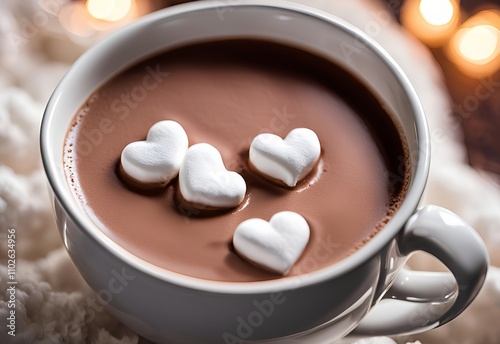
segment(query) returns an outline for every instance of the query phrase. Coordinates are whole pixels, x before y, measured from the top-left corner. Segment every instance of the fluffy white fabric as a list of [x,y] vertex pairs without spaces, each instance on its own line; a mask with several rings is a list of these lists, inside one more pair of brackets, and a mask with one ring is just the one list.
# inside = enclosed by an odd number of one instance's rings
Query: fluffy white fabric
[[[16,308],[16,337],[7,336],[5,326],[0,327],[0,338],[8,339],[8,343],[69,343],[73,344],[86,343],[137,343],[138,339],[136,335],[122,325],[105,311],[100,301],[81,278],[68,258],[64,249],[58,248],[50,253],[46,258],[31,262],[22,260],[17,266],[17,274],[16,297],[18,304]],[[0,299],[0,317],[5,320],[8,315],[7,303],[8,298],[3,284]],[[0,280],[5,281],[7,277],[6,266],[0,266]]]
[[[60,242],[57,231],[52,230],[55,228],[45,175],[40,169],[27,175],[18,174],[12,169],[4,165],[0,165],[0,228],[4,231],[8,228],[13,228],[18,229],[17,238],[21,242],[16,248],[20,258],[31,260],[44,257],[52,250],[60,247]],[[6,246],[2,245],[0,250],[2,257],[6,257],[5,251]]]
[[42,109],[24,90],[14,88],[3,90],[0,94],[0,161],[4,164],[11,167],[18,172],[23,173],[32,171],[40,165],[39,153],[37,151],[38,144],[36,140],[38,129],[33,123],[38,123]]
[[[3,242],[7,228],[16,228],[18,253],[17,279],[18,283],[17,336],[8,338],[8,343],[137,343],[140,339],[108,314],[80,277],[63,248],[52,218],[50,202],[38,154],[38,128],[44,105],[57,81],[68,66],[43,57],[57,55],[49,47],[73,47],[64,36],[45,35],[46,28],[40,27],[36,35],[19,43],[10,39],[23,33],[11,13],[29,18],[39,9],[37,0],[15,1],[10,0],[0,3],[0,232]],[[417,90],[428,115],[433,142],[433,157],[430,177],[424,202],[445,206],[456,212],[476,228],[487,244],[493,265],[500,267],[500,188],[487,176],[472,169],[465,162],[464,148],[460,145],[458,128],[449,115],[451,105],[439,71],[427,50],[394,23],[380,5],[368,0],[308,0],[309,4],[332,12],[358,26],[372,36],[391,53],[408,75]],[[445,326],[427,333],[395,339],[384,338],[346,339],[341,343],[374,344],[404,343],[420,339],[424,344],[443,343],[465,344],[474,343],[495,344],[500,336],[500,328],[497,323],[500,318],[500,268],[492,267],[484,287],[476,301],[458,318]],[[4,320],[7,314],[6,267],[0,264],[0,318]],[[412,268],[438,270],[442,268],[438,262],[424,255],[417,255],[410,261]],[[49,39],[56,40],[60,44],[45,44],[45,56],[38,47]],[[7,336],[3,325],[0,329],[0,343]],[[1,246],[0,254],[5,257],[5,245]]]

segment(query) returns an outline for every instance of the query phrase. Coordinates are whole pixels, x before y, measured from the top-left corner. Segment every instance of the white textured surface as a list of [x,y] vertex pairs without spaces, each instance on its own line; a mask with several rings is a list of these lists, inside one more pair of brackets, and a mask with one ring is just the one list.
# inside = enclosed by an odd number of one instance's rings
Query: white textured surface
[[321,148],[319,140],[315,132],[307,128],[296,128],[289,132],[284,139],[276,135],[269,133],[260,134],[254,138],[250,146],[249,153],[249,157],[250,161],[255,168],[265,175],[284,182],[288,187],[293,187],[310,172],[311,172],[320,156]]
[[[31,37],[23,36],[22,30],[2,7],[10,4],[18,9],[18,18],[33,18],[37,0],[13,1],[0,1],[0,99],[4,99],[0,104],[0,218],[0,231],[3,241],[7,227],[16,227],[18,244],[18,319],[17,336],[7,343],[138,343],[138,337],[125,328],[103,309],[102,302],[83,282],[61,245],[53,219],[43,174],[38,156],[38,127],[43,108],[51,92],[67,66],[57,61],[45,59],[37,48],[43,43],[49,56],[58,56],[60,52],[50,51],[51,47],[69,50],[72,46],[63,38],[53,38],[42,25]],[[457,126],[449,116],[451,105],[440,75],[428,51],[391,21],[389,15],[373,2],[360,0],[308,0],[308,4],[328,10],[360,27],[385,47],[404,69],[420,95],[429,120],[433,146],[433,157],[428,187],[424,202],[437,204],[451,209],[475,227],[488,245],[492,264],[500,267],[500,188],[485,175],[470,168],[465,162],[464,149],[458,142],[460,133],[456,132]],[[460,317],[441,328],[423,334],[396,339],[398,343],[412,342],[418,339],[424,344],[498,344],[500,336],[500,268],[491,268],[484,288],[477,299]],[[0,264],[0,319],[6,318],[5,266]],[[416,256],[411,263],[415,269],[440,269],[440,265],[425,256]],[[387,338],[359,339],[356,344],[391,344],[395,342]],[[5,257],[5,245],[1,245],[0,256]],[[4,325],[0,329],[0,338],[4,338],[5,330]],[[354,343],[354,339],[346,339],[342,343]],[[12,123],[6,131],[4,123]],[[51,44],[50,40],[58,40],[58,44]],[[20,42],[12,39],[22,37]]]
[[238,254],[250,261],[271,271],[277,272],[281,274],[286,274],[295,263],[302,253],[309,240],[310,234],[310,229],[308,223],[300,214],[289,211],[283,211],[273,215],[269,221],[258,218],[254,218],[246,220],[241,223],[236,227],[233,238],[233,245]]
[[24,90],[14,87],[2,89],[0,96],[0,161],[7,164],[18,171],[24,173],[31,172],[40,166],[40,162],[38,150],[38,142],[33,142],[32,138],[38,136],[38,127],[32,124],[39,121],[43,107],[32,99]]

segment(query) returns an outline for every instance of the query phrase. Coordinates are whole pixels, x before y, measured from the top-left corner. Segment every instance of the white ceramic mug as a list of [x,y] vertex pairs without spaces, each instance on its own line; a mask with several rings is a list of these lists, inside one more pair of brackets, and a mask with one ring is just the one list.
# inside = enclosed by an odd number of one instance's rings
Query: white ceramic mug
[[[41,130],[41,151],[46,172],[53,191],[57,221],[65,246],[82,275],[113,314],[129,327],[150,340],[160,343],[228,343],[255,342],[292,343],[331,342],[350,333],[377,335],[400,334],[423,331],[442,325],[460,314],[476,296],[484,281],[488,264],[487,252],[481,240],[471,227],[453,213],[433,205],[416,210],[426,183],[429,167],[430,142],[424,114],[416,94],[404,74],[388,54],[364,33],[332,15],[300,5],[282,2],[245,1],[197,2],[169,8],[146,17],[109,36],[85,53],[73,66],[56,89],[46,109]],[[307,274],[270,281],[247,283],[216,282],[193,278],[162,269],[138,258],[108,238],[85,214],[66,182],[62,155],[65,135],[77,110],[98,87],[125,69],[151,55],[178,46],[202,41],[241,37],[268,40],[298,47],[329,59],[344,68],[364,82],[394,116],[405,132],[411,152],[411,187],[400,208],[381,232],[351,256],[332,266]],[[409,255],[418,250],[425,251],[440,259],[452,273],[413,272],[401,269]]]

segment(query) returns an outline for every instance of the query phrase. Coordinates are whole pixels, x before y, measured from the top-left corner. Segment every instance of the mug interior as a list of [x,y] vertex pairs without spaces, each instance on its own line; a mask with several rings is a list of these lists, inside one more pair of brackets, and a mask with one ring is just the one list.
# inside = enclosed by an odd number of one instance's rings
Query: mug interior
[[205,2],[185,4],[154,13],[112,34],[94,46],[78,59],[57,87],[49,102],[42,122],[41,137],[42,158],[50,184],[57,198],[73,221],[81,228],[122,260],[141,270],[167,281],[195,288],[216,291],[244,292],[250,284],[254,293],[257,287],[263,291],[283,290],[297,286],[297,282],[285,277],[278,280],[246,283],[208,281],[177,274],[150,264],[126,251],[106,236],[84,213],[79,203],[72,193],[66,180],[63,163],[63,149],[67,131],[77,111],[97,89],[122,71],[158,53],[181,46],[208,41],[243,38],[259,39],[296,47],[329,60],[350,72],[365,84],[380,101],[403,131],[410,151],[411,167],[411,185],[405,200],[385,228],[353,255],[330,267],[310,273],[300,278],[301,285],[313,283],[338,275],[357,266],[376,253],[396,235],[417,206],[426,181],[429,165],[429,140],[424,114],[414,90],[401,70],[387,53],[364,33],[332,15],[300,5],[283,2],[267,4],[256,1],[242,1],[235,4],[222,4],[218,2]]

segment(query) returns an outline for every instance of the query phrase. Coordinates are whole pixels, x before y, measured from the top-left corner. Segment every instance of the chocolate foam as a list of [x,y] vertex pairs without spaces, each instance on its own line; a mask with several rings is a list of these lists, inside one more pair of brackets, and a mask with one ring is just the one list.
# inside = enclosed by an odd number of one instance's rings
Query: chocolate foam
[[[322,59],[299,50],[270,43],[251,41],[228,41],[181,48],[150,59],[121,74],[99,89],[80,110],[67,136],[64,159],[68,180],[85,209],[104,233],[130,252],[145,260],[172,271],[200,278],[223,281],[256,281],[273,279],[281,277],[254,266],[239,257],[231,247],[232,233],[240,222],[253,217],[269,220],[272,215],[283,210],[295,211],[305,217],[311,228],[311,238],[301,258],[289,272],[291,276],[309,272],[331,265],[350,255],[378,232],[397,209],[405,193],[408,180],[408,156],[399,133],[381,104],[362,85],[343,70]],[[152,124],[165,119],[178,121],[187,132],[190,145],[206,142],[216,147],[222,154],[226,167],[241,174],[247,183],[247,195],[242,204],[235,209],[214,213],[190,207],[177,199],[177,179],[173,180],[163,191],[151,194],[137,193],[123,183],[116,173],[121,152],[128,143],[144,139]],[[258,133],[271,132],[282,137],[296,127],[305,127],[316,131],[322,146],[322,158],[312,172],[294,188],[285,188],[253,172],[248,165],[248,147]]]

